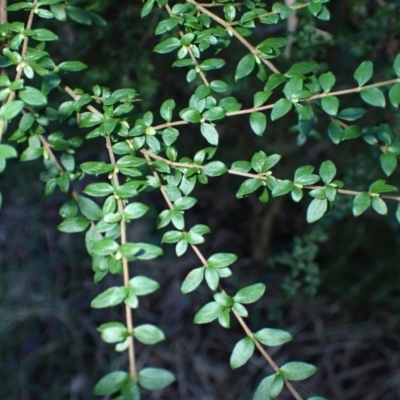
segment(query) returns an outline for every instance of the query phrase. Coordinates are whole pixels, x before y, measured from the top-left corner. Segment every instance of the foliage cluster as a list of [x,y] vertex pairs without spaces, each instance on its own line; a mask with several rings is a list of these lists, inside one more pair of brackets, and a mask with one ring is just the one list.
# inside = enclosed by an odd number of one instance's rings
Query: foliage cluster
[[[45,171],[40,174],[48,197],[58,190],[67,198],[58,211],[63,220],[57,227],[63,233],[85,232],[85,246],[91,258],[95,284],[109,275],[123,276],[122,282],[116,283],[93,298],[90,307],[97,309],[120,306],[125,310],[125,321],[115,320],[102,323],[97,329],[104,342],[114,344],[117,352],[127,352],[128,367],[114,370],[99,380],[94,389],[95,395],[130,400],[140,399],[142,390],[161,390],[176,381],[175,375],[166,369],[150,366],[137,368],[136,342],[153,346],[166,339],[163,330],[153,323],[134,324],[133,313],[161,285],[148,275],[132,273],[135,264],[163,256],[162,244],[172,244],[178,258],[193,250],[200,265],[188,271],[181,285],[182,295],[205,286],[212,291],[212,299],[193,314],[195,324],[207,324],[215,321],[228,330],[235,319],[245,332],[232,349],[230,365],[233,370],[245,365],[257,350],[273,371],[259,379],[253,400],[278,397],[285,387],[295,399],[303,399],[292,382],[306,380],[317,371],[314,365],[299,361],[290,361],[278,366],[270,356],[271,348],[293,340],[290,332],[265,326],[251,329],[250,305],[263,299],[266,287],[264,283],[253,283],[234,291],[226,288],[225,282],[235,271],[236,254],[219,250],[208,256],[199,248],[211,230],[207,224],[189,222],[189,211],[196,206],[203,186],[232,175],[243,180],[234,190],[237,200],[256,195],[261,204],[271,202],[273,198],[288,196],[296,203],[302,203],[310,196],[305,217],[308,223],[314,223],[326,215],[332,218],[338,203],[340,209],[350,209],[355,218],[370,209],[384,216],[389,212],[389,201],[396,205],[392,213],[400,222],[400,197],[394,194],[397,188],[383,177],[373,178],[361,188],[347,187],[346,174],[331,159],[323,159],[318,166],[295,164],[292,171],[277,168],[285,159],[278,146],[269,152],[268,143],[250,154],[245,151],[233,160],[224,159],[223,120],[243,118],[257,138],[266,135],[270,124],[289,121],[300,145],[326,134],[335,146],[357,138],[381,153],[378,159],[384,177],[395,175],[400,151],[400,141],[388,123],[361,122],[373,108],[399,107],[400,101],[400,56],[393,57],[391,75],[373,83],[375,63],[363,60],[352,74],[355,84],[338,87],[336,75],[329,66],[314,60],[319,54],[308,54],[306,59],[292,63],[282,60],[288,45],[285,35],[275,36],[270,28],[282,24],[297,14],[308,20],[329,21],[328,0],[299,1],[292,4],[275,3],[271,5],[258,1],[202,3],[192,0],[181,3],[164,0],[147,0],[141,11],[142,18],[158,12],[156,54],[174,54],[172,66],[181,70],[188,95],[184,102],[171,98],[162,101],[158,111],[137,107],[143,101],[134,88],[110,89],[95,83],[90,91],[84,88],[71,89],[66,83],[66,74],[84,70],[87,66],[81,61],[56,61],[48,49],[59,38],[51,29],[33,27],[35,19],[64,21],[69,18],[78,23],[104,25],[104,20],[93,12],[59,0],[35,0],[8,5],[7,12],[26,12],[27,21],[1,24],[3,54],[0,65],[4,72],[0,79],[2,105],[0,109],[0,165],[2,173],[7,173],[7,161],[18,156],[21,162],[43,159]],[[314,247],[305,248],[303,243],[323,241],[314,234],[299,239],[293,254],[283,254],[274,260],[291,266],[294,275],[283,283],[287,291],[296,292],[299,271],[305,272],[308,294],[314,294],[318,285]],[[157,215],[156,229],[163,229],[160,243],[130,239],[128,227],[151,212]],[[107,159],[79,157],[81,146],[92,141],[103,142]],[[153,193],[161,193],[164,203],[162,211],[154,210],[144,201]],[[237,40],[246,53],[237,59],[228,57],[227,50]],[[237,93],[239,87],[253,103],[244,107]],[[86,134],[68,135],[70,127],[82,128]],[[341,96],[354,96],[349,106]],[[308,395],[309,400],[323,400],[320,396]],[[343,196],[352,199],[345,204],[339,199]],[[197,135],[195,140],[187,139],[188,135]]]

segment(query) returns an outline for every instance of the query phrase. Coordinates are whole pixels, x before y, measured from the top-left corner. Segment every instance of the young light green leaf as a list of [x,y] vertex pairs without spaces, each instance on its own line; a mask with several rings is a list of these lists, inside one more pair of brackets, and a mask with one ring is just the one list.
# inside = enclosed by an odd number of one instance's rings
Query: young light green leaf
[[257,283],[246,287],[239,290],[233,298],[235,302],[239,303],[248,304],[253,303],[260,299],[263,295],[265,291],[266,287],[263,283]]
[[163,332],[158,328],[156,326],[149,324],[144,324],[135,327],[133,333],[134,337],[135,337],[142,343],[149,345],[155,344],[161,341],[165,340],[165,336]]
[[123,286],[121,287],[112,287],[108,289],[102,293],[92,300],[91,305],[92,308],[99,308],[112,307],[121,303],[122,303],[128,294],[128,289]]
[[322,199],[314,198],[308,207],[307,212],[307,221],[308,223],[312,223],[320,219],[325,213],[327,211],[328,203],[327,199]]
[[208,303],[201,308],[196,314],[194,320],[195,324],[202,324],[209,323],[218,318],[218,317],[221,313],[223,311],[223,307],[217,303],[213,301],[213,302]]
[[380,89],[373,87],[372,88],[368,88],[361,90],[360,94],[361,94],[362,99],[367,103],[374,106],[384,108],[386,104],[386,101],[383,93]]
[[290,100],[283,98],[279,100],[274,104],[271,114],[271,120],[274,121],[283,116],[287,114],[291,109],[293,105],[293,104]]
[[261,112],[256,111],[250,114],[250,124],[253,131],[256,135],[261,136],[262,136],[266,128],[267,123],[267,119],[265,114]]
[[357,217],[370,207],[371,203],[371,197],[368,193],[364,192],[361,192],[354,197],[352,210],[355,217]]
[[360,87],[366,84],[371,78],[373,74],[373,65],[371,61],[365,61],[360,64],[360,65],[356,70],[354,74],[354,78],[358,83]]
[[264,328],[255,333],[254,332],[254,336],[257,340],[265,345],[270,346],[278,346],[282,344],[292,340],[293,338],[289,333],[282,330],[270,328]]
[[237,342],[231,355],[230,360],[230,365],[233,370],[240,367],[247,363],[249,359],[250,359],[254,352],[255,347],[253,339],[249,337],[247,337]]
[[101,334],[101,338],[107,343],[117,343],[125,340],[128,336],[128,331],[125,325],[121,323],[117,322],[108,322],[99,326],[98,330]]
[[280,372],[285,379],[292,380],[302,380],[306,379],[312,375],[317,371],[317,368],[313,365],[307,363],[301,362],[288,362],[280,368]]
[[143,388],[150,390],[158,390],[163,388],[169,385],[175,381],[175,376],[170,372],[164,369],[158,368],[144,368],[138,372],[137,376],[138,382]]
[[182,293],[188,293],[194,290],[200,285],[203,280],[204,276],[204,272],[205,268],[203,267],[198,267],[200,268],[193,269],[187,276],[183,282],[181,288]]
[[129,374],[124,371],[113,371],[105,376],[95,385],[94,390],[94,394],[97,396],[104,396],[112,394],[120,390],[125,383],[129,378]]
[[236,81],[250,74],[253,70],[255,66],[255,60],[254,55],[250,53],[243,57],[239,62],[236,71],[235,75],[235,79]]

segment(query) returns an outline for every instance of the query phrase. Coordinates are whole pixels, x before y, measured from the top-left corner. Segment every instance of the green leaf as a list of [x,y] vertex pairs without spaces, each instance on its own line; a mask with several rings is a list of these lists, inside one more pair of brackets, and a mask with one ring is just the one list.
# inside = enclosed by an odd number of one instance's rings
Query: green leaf
[[174,208],[178,210],[186,210],[192,208],[197,201],[195,198],[186,196],[187,197],[181,197],[177,199],[174,203]]
[[364,192],[361,192],[354,197],[352,210],[354,216],[357,217],[370,207],[371,203],[371,197],[368,193]]
[[14,158],[18,156],[18,154],[15,148],[9,145],[5,144],[0,144],[0,159]]
[[168,122],[170,122],[172,119],[172,112],[175,107],[175,102],[173,99],[169,99],[165,101],[164,102],[161,107],[160,112],[161,117]]
[[124,209],[124,215],[129,219],[135,219],[140,218],[149,210],[148,206],[142,203],[136,202],[127,205]]
[[380,193],[397,191],[397,188],[394,186],[386,184],[387,183],[383,180],[377,180],[371,184],[369,188],[369,192],[374,193]]
[[219,283],[220,277],[218,272],[215,267],[209,266],[205,269],[205,279],[207,283],[207,284],[212,291],[215,291],[217,288]]
[[261,136],[262,136],[266,128],[267,124],[267,119],[265,114],[257,111],[256,111],[250,114],[250,124],[253,131],[256,135]]
[[322,199],[314,198],[308,207],[307,212],[307,221],[308,223],[312,223],[320,219],[325,213],[327,211],[328,203],[327,199]]
[[222,306],[215,302],[210,302],[203,306],[196,314],[194,318],[194,322],[197,324],[202,324],[209,323],[218,318],[219,316],[222,312],[224,308]]
[[58,65],[58,68],[63,71],[72,72],[76,72],[87,68],[87,65],[79,61],[65,61],[67,62],[62,62],[62,63]]
[[258,386],[256,392],[254,393],[253,400],[271,400],[275,398],[280,394],[282,390],[284,385],[284,381],[282,377],[278,374],[273,374],[263,379]]
[[103,214],[101,208],[92,200],[83,196],[79,195],[77,195],[77,200],[79,207],[81,211],[84,216],[91,220],[96,221],[102,218]]
[[272,191],[272,196],[275,197],[284,195],[290,192],[291,192],[294,187],[294,185],[292,181],[288,180],[285,180],[278,182]]
[[205,175],[213,177],[222,175],[223,174],[228,170],[227,168],[222,162],[218,161],[214,161],[207,164],[203,167],[202,171]]
[[289,333],[282,330],[270,328],[264,328],[255,333],[254,332],[254,336],[257,340],[265,345],[270,346],[278,346],[282,344],[292,340],[293,338]]
[[134,337],[135,337],[142,343],[149,345],[155,344],[161,341],[165,340],[165,336],[163,332],[158,328],[156,326],[149,324],[144,324],[135,327],[133,333]]
[[34,34],[32,36],[33,39],[39,41],[51,41],[58,40],[58,36],[49,30],[45,29],[35,29],[33,30]]
[[329,160],[325,160],[321,165],[319,172],[320,175],[325,184],[327,184],[331,183],[335,176],[337,171],[335,166],[333,162]]
[[354,74],[354,78],[358,83],[360,87],[366,84],[371,78],[373,74],[373,65],[371,61],[365,61],[360,64],[360,65],[356,70]]
[[386,104],[386,101],[383,93],[380,89],[373,87],[371,88],[362,89],[360,93],[362,98],[365,102],[374,106],[384,108]]
[[343,119],[347,121],[353,121],[362,117],[366,112],[366,110],[362,108],[348,108],[339,112],[337,115],[338,118]]
[[15,100],[5,104],[1,106],[0,111],[0,119],[2,119],[6,120],[11,119],[18,115],[22,110],[24,107],[24,103],[20,100]]
[[104,238],[94,243],[92,248],[92,252],[98,255],[102,256],[106,256],[115,253],[119,248],[119,244],[114,240],[110,238]]
[[175,376],[170,372],[164,369],[158,368],[144,368],[138,372],[137,376],[138,382],[143,388],[150,390],[156,390],[161,389],[169,385],[175,381]]
[[97,396],[104,396],[112,394],[120,390],[124,384],[128,381],[129,377],[128,373],[124,371],[115,371],[110,373],[105,376],[95,385],[94,390],[94,394]]
[[260,299],[263,295],[265,291],[266,287],[263,283],[257,283],[246,287],[239,290],[233,298],[235,302],[239,303],[248,304],[253,303]]
[[154,4],[155,4],[155,0],[147,0],[143,7],[142,6],[141,14],[141,18],[143,18],[149,14],[153,8]]
[[306,379],[312,375],[317,371],[317,368],[313,365],[307,363],[301,362],[288,362],[280,368],[280,372],[285,379],[297,381],[298,380],[302,380]]
[[380,163],[383,170],[387,176],[389,176],[393,173],[397,166],[398,160],[396,155],[388,153],[384,153],[380,155]]
[[319,77],[319,82],[324,92],[327,93],[331,90],[335,83],[336,79],[332,72],[326,72]]
[[103,182],[99,182],[101,183],[96,183],[90,184],[84,189],[84,193],[95,197],[99,197],[106,196],[114,192],[114,188],[110,184]]
[[255,59],[254,55],[251,53],[245,56],[239,61],[235,74],[235,79],[236,81],[250,74],[253,70],[255,66]]
[[215,80],[210,83],[210,88],[214,91],[219,93],[227,91],[229,87],[227,83],[221,80]]
[[249,337],[247,337],[237,342],[231,355],[230,360],[230,365],[233,370],[240,367],[247,363],[249,359],[250,359],[254,352],[255,347],[253,339]]
[[46,106],[47,104],[47,99],[45,95],[40,91],[37,89],[33,87],[26,86],[24,89],[18,92],[21,100],[28,105],[32,107],[38,108],[42,108]]
[[210,70],[219,69],[223,67],[226,63],[224,59],[210,58],[212,59],[208,59],[202,62],[199,66],[202,71],[206,71]]
[[128,289],[125,287],[111,287],[102,293],[92,300],[91,305],[92,308],[99,308],[112,307],[122,303],[128,294]]
[[154,280],[144,276],[136,276],[130,280],[128,286],[131,292],[138,296],[141,296],[149,294],[154,292],[158,289],[160,285]]
[[397,77],[399,77],[400,79],[400,54],[398,54],[395,59],[393,64],[394,72],[396,73]]
[[242,198],[247,195],[254,192],[255,191],[262,185],[262,180],[260,179],[256,179],[252,178],[250,179],[246,179],[241,185],[236,195],[237,198]]
[[397,208],[396,215],[397,220],[400,224],[400,203],[399,203]]
[[389,93],[389,99],[392,105],[397,108],[399,106],[400,102],[400,83],[396,83],[398,84],[393,85],[390,90]]
[[90,222],[87,218],[80,217],[76,217],[69,220],[67,220],[58,225],[57,229],[62,232],[69,233],[75,233],[83,231],[89,226]]
[[194,290],[200,285],[204,278],[204,272],[205,268],[203,267],[198,267],[200,268],[193,269],[186,277],[182,284],[181,289],[182,293],[188,293]]
[[292,65],[289,70],[285,75],[288,77],[293,77],[306,75],[314,71],[318,66],[317,62],[311,61],[302,61]]
[[339,107],[339,100],[336,96],[332,96],[330,97],[326,97],[322,99],[321,104],[322,109],[329,115],[335,116],[337,114]]
[[218,133],[214,126],[210,124],[206,123],[201,123],[201,127],[200,128],[202,135],[207,141],[210,144],[216,146],[218,145],[219,139]]
[[386,215],[388,211],[387,205],[381,197],[372,196],[371,198],[372,208],[378,213],[382,215]]
[[224,268],[232,264],[237,260],[237,256],[235,254],[231,253],[217,253],[208,258],[207,263],[208,267],[219,268]]
[[181,47],[181,43],[179,39],[175,38],[168,38],[162,42],[157,45],[154,49],[155,52],[160,53],[162,54],[171,52],[175,50],[180,47]]
[[271,120],[274,121],[280,118],[286,114],[290,111],[293,105],[293,104],[290,100],[283,98],[279,100],[274,104],[271,114]]

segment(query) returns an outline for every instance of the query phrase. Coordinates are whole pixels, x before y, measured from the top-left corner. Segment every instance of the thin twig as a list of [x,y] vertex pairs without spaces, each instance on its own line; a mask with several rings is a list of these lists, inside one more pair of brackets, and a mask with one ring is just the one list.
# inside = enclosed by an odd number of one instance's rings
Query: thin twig
[[207,15],[215,21],[225,28],[225,29],[229,34],[234,36],[258,59],[271,69],[275,73],[280,74],[279,70],[268,60],[258,57],[259,51],[253,46],[241,35],[227,22],[213,13],[203,6],[194,0],[186,0],[195,5],[198,10]]
[[[128,351],[130,378],[135,382],[137,381],[137,374],[135,356],[135,350],[133,336],[132,337],[133,329],[133,322],[131,307],[125,306],[126,322],[128,331],[130,335],[128,339],[129,340]],[[112,148],[112,144],[109,136],[105,135],[106,145],[111,164],[114,166],[113,177],[114,188],[116,189],[120,186],[116,161]],[[126,231],[126,223],[124,215],[124,207],[122,199],[118,198],[117,200],[118,210],[121,216],[120,226],[121,238],[121,246],[127,242]],[[123,274],[124,284],[127,288],[129,283],[130,278],[128,261],[126,257],[122,257]],[[65,92],[71,96],[75,101],[79,99],[80,95],[76,94],[72,89],[67,86],[64,87]],[[99,116],[103,117],[102,113],[92,106],[88,105],[86,108],[93,113]]]

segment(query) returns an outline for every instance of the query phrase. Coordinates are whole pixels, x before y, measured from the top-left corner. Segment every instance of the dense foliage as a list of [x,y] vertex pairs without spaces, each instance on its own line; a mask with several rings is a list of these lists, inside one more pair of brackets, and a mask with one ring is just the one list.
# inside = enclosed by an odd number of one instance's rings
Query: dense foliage
[[[9,286],[3,285],[5,325],[0,333],[17,336],[24,366],[17,382],[3,383],[6,398],[88,398],[90,392],[111,399],[170,398],[211,398],[209,380],[221,388],[215,398],[225,397],[222,381],[228,382],[229,398],[322,400],[326,396],[354,399],[366,394],[353,389],[349,379],[357,379],[357,371],[338,384],[331,376],[337,367],[314,353],[296,354],[296,345],[287,345],[310,320],[317,334],[312,340],[329,349],[328,339],[322,334],[316,303],[326,304],[323,293],[335,300],[319,314],[333,315],[344,328],[348,319],[359,323],[370,315],[363,305],[379,310],[398,293],[398,241],[400,205],[396,184],[400,143],[397,125],[400,100],[400,47],[395,39],[400,27],[393,19],[400,7],[396,2],[338,2],[332,5],[326,0],[273,2],[251,1],[179,2],[164,0],[148,0],[140,6],[106,1],[73,3],[60,0],[35,0],[8,4],[9,23],[2,14],[1,100],[0,117],[1,217],[6,229],[0,233],[9,243],[0,257]],[[387,324],[387,336],[376,334],[377,350],[354,356],[351,366],[376,361],[388,378],[375,398],[392,398],[399,389],[394,373],[398,360],[383,362],[381,354],[398,354],[400,345],[394,338],[398,323]],[[24,371],[46,352],[54,353],[55,371],[48,369],[36,384]],[[192,376],[184,371],[186,348],[192,351],[193,366],[208,396],[191,387]],[[199,370],[208,352],[211,360],[223,360],[234,372],[220,374],[209,360],[209,377]],[[15,367],[15,355],[3,343],[0,348],[8,362],[3,374]],[[208,346],[197,363],[191,343],[201,343],[200,334]],[[391,320],[399,308],[398,300],[375,318]],[[46,217],[46,236],[34,237],[42,215]],[[26,225],[24,236],[15,231],[19,217]],[[198,325],[211,324],[209,329],[186,327],[188,318]],[[115,347],[117,356],[99,342],[99,338]],[[60,379],[57,369],[70,370],[70,377]],[[350,15],[355,26],[367,21],[357,32],[346,20]],[[31,216],[18,214],[21,207],[29,207]],[[79,306],[79,315],[70,315],[69,307]],[[47,333],[60,339],[46,345]],[[77,236],[56,236],[55,223],[61,232]],[[234,371],[245,364],[249,375]],[[74,359],[62,366],[64,353]],[[113,17],[109,27],[100,15]],[[20,326],[32,333],[21,337]],[[320,379],[315,364],[324,369]],[[33,160],[43,161],[28,168]],[[356,327],[348,335],[356,337]]]

